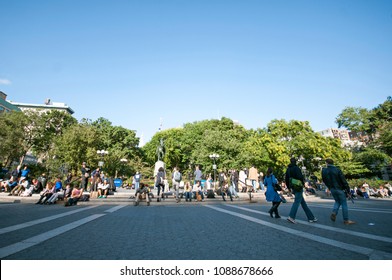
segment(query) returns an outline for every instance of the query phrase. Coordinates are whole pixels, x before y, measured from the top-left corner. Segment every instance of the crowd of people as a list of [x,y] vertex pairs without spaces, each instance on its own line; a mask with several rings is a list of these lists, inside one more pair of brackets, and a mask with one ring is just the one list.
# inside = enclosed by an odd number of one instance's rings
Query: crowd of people
[[[45,173],[44,173],[36,178],[31,176],[31,172],[26,163],[25,165],[16,167],[10,174],[9,178],[0,182],[0,190],[3,192],[8,192],[8,196],[15,196],[28,197],[34,194],[39,194],[39,198],[36,204],[43,205],[48,205],[57,203],[59,200],[64,201],[65,206],[76,205],[77,201],[82,199],[87,201],[89,198],[89,194],[84,194],[85,189],[82,186],[82,179],[78,176],[74,181],[71,173],[68,174],[66,180],[63,182],[61,177],[58,177],[53,180],[48,179]],[[106,197],[108,189],[107,179],[102,182],[97,181],[98,191],[101,197]]]
[[[317,219],[307,205],[305,199],[306,195],[314,195],[320,187],[320,182],[315,182],[311,180],[305,180],[300,168],[296,164],[296,159],[292,158],[284,179],[279,182],[273,173],[273,169],[269,167],[265,175],[254,167],[239,170],[231,169],[226,172],[220,170],[215,184],[211,174],[204,175],[200,167],[196,166],[192,175],[185,181],[179,168],[175,167],[171,173],[171,178],[167,178],[166,168],[160,167],[155,175],[154,187],[157,191],[157,202],[161,202],[169,188],[170,179],[177,203],[184,197],[186,202],[197,201],[204,201],[206,197],[211,198],[216,195],[221,196],[223,201],[227,199],[233,200],[239,197],[238,193],[248,193],[251,200],[253,192],[265,192],[266,200],[272,204],[269,213],[271,217],[280,218],[278,210],[280,204],[286,201],[285,196],[292,197],[294,201],[288,220],[289,222],[294,223],[299,206],[303,208],[309,222],[317,222]],[[39,193],[40,197],[36,204],[53,204],[60,200],[64,201],[65,206],[75,205],[79,199],[87,200],[91,198],[107,198],[110,188],[109,180],[99,168],[92,170],[83,162],[81,169],[81,176],[74,176],[69,172],[63,186],[63,182],[60,177],[53,181],[48,180],[45,173],[36,178],[31,178],[29,169],[27,165],[19,166],[12,171],[8,180],[3,180],[0,184],[1,191],[9,192],[8,196],[30,196],[34,193]],[[362,197],[366,199],[370,197],[385,198],[391,197],[392,187],[389,183],[375,188],[369,186],[366,182],[361,186],[351,189],[340,171],[330,171],[330,175],[326,176],[323,172],[323,181],[336,203],[331,219],[335,221],[338,208],[342,205],[344,221],[349,221],[347,214],[347,206],[342,199],[349,193],[352,198]],[[138,171],[133,177],[133,183],[135,190],[135,206],[139,205],[140,199],[146,199],[148,205],[150,205],[152,195],[150,187],[142,182],[142,174]],[[322,172],[334,169],[333,160],[326,161],[327,166]],[[299,187],[296,191],[294,182],[298,182]],[[337,179],[332,180],[334,175]]]

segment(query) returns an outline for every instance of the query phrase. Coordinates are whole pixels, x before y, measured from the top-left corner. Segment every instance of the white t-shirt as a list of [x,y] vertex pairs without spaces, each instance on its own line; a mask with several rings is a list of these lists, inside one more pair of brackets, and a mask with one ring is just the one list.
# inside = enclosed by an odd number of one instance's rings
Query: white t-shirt
[[99,183],[98,185],[98,189],[102,189],[105,190],[109,188],[109,184],[107,184]]

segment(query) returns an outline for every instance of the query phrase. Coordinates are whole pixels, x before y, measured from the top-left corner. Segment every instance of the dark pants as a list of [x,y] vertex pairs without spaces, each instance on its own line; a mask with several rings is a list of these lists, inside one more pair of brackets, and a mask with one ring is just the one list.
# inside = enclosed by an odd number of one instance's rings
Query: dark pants
[[54,194],[52,193],[47,193],[42,195],[41,194],[39,201],[35,204],[43,204]]
[[221,192],[221,195],[224,201],[226,201],[225,198],[225,194],[230,197],[230,200],[233,201],[232,195],[230,191],[227,190],[226,192],[224,191]]
[[270,210],[270,213],[275,213],[275,217],[277,217],[278,216],[279,218],[278,208],[281,203],[282,202],[272,202],[272,206]]
[[[160,193],[163,199],[164,188],[164,185],[158,184],[156,186],[158,189],[157,195],[159,199],[160,195]],[[162,194],[161,192],[162,189]]]
[[78,202],[79,198],[68,198],[70,199],[66,200],[65,206],[68,206],[77,205],[77,200]]

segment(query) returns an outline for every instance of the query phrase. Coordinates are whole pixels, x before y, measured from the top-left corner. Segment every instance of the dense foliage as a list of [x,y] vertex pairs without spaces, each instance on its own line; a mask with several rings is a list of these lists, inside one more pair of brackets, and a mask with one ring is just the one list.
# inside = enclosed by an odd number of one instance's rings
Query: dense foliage
[[[196,165],[200,165],[204,174],[213,173],[213,161],[210,154],[220,154],[216,162],[218,170],[248,168],[253,165],[263,172],[272,166],[279,177],[283,175],[291,157],[300,158],[300,166],[308,176],[313,174],[320,178],[320,170],[323,164],[323,159],[333,158],[349,178],[356,178],[380,176],[381,169],[391,164],[392,140],[392,100],[389,96],[385,102],[372,110],[348,107],[338,116],[336,121],[339,127],[345,127],[361,136],[366,145],[348,148],[342,147],[341,140],[323,137],[318,133],[313,131],[308,122],[299,121],[273,120],[264,128],[248,130],[227,118],[200,121],[186,124],[181,128],[170,129],[156,133],[144,147],[140,147],[135,131],[114,125],[108,120],[101,118],[95,121],[83,119],[79,122],[65,113],[56,111],[46,112],[13,112],[0,115],[0,161],[3,166],[10,167],[22,161],[27,152],[31,152],[38,160],[40,167],[54,175],[64,175],[67,171],[78,172],[82,162],[86,162],[93,168],[98,167],[98,162],[103,161],[105,173],[111,176],[129,176],[139,171],[148,176],[152,176],[154,163],[157,159],[157,148],[162,139],[165,147],[163,159],[169,171],[177,165],[187,175],[192,173]],[[109,153],[103,157],[97,154],[97,150],[105,150]]]

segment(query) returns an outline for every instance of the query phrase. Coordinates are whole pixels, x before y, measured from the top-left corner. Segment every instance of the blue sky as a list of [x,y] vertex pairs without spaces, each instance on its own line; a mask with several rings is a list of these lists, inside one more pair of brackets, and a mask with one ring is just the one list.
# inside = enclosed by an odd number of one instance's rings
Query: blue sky
[[7,94],[9,100],[32,103],[43,103],[47,97],[56,102],[65,102],[74,110],[76,119],[105,117],[117,125],[135,130],[148,141],[158,129],[162,117],[164,129],[180,126],[185,123],[224,116],[238,121],[247,128],[262,128],[274,118],[308,120],[316,131],[336,126],[335,117],[347,106],[373,108],[387,99],[392,93],[392,1],[323,1],[211,0],[188,1],[184,0],[138,1],[72,1],[44,1],[0,0],[0,90]]

